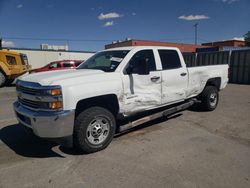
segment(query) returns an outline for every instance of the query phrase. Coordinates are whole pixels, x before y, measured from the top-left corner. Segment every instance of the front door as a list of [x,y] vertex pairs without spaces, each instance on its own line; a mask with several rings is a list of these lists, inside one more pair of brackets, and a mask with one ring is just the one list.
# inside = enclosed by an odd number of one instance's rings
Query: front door
[[[154,52],[151,50],[142,50],[137,52],[136,52],[129,62],[128,66],[132,65],[133,68],[131,74],[126,73],[123,77],[123,82],[124,94],[123,98],[124,106],[124,110],[123,108],[124,114],[128,115],[137,112],[153,108],[157,106],[161,105],[161,71],[156,71],[156,65],[154,56]],[[138,66],[142,59],[148,63],[149,69],[149,74],[145,75],[140,74],[138,70],[140,66]]]

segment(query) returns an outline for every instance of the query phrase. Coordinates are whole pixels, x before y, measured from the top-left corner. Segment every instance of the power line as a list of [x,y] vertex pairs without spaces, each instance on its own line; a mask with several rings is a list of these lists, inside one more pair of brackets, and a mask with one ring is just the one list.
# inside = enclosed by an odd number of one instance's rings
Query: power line
[[83,41],[88,42],[102,42],[113,41],[117,39],[77,39],[61,38],[38,38],[22,37],[3,37],[5,36],[1,37],[5,39],[16,40],[27,40],[40,41],[44,40],[49,41],[81,41],[85,42]]
[[[67,42],[72,41],[77,42],[104,42],[119,41],[116,39],[78,39],[62,38],[39,38],[23,37],[5,37],[3,36],[2,38],[10,40],[23,40],[40,41],[62,41]],[[167,41],[182,40],[189,40],[192,38],[190,37],[184,37],[180,38],[172,38],[150,39],[147,40]]]

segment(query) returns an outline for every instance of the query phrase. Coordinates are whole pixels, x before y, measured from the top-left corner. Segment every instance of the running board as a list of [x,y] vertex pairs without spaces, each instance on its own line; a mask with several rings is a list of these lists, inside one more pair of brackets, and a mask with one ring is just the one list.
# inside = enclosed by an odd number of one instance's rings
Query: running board
[[196,99],[193,99],[189,101],[180,105],[176,106],[160,112],[144,117],[128,123],[119,127],[119,132],[121,132],[130,129],[147,122],[164,116],[168,116],[169,115],[188,108],[194,104],[195,102],[196,104]]

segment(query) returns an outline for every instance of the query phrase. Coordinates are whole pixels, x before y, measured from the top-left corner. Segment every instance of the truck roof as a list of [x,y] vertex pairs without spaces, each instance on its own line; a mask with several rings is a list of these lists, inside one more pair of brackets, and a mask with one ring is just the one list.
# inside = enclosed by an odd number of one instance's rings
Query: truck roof
[[126,50],[139,49],[143,49],[147,48],[152,49],[159,49],[174,50],[179,50],[178,48],[174,47],[157,46],[156,46],[130,46],[126,47],[120,47],[112,48],[104,50],[104,51],[108,51],[121,50]]
[[13,51],[4,49],[2,50],[0,50],[0,53],[8,53],[14,55],[20,55],[20,53],[18,52]]

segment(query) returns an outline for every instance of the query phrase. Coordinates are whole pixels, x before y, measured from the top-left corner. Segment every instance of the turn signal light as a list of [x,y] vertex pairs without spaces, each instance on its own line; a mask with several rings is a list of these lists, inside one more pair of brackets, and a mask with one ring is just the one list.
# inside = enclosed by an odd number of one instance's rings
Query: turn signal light
[[51,89],[51,95],[54,95],[52,96],[56,95],[60,95],[61,93],[61,89]]
[[57,109],[62,108],[62,102],[60,101],[54,101],[56,102],[51,102],[50,104],[50,108],[53,109]]

